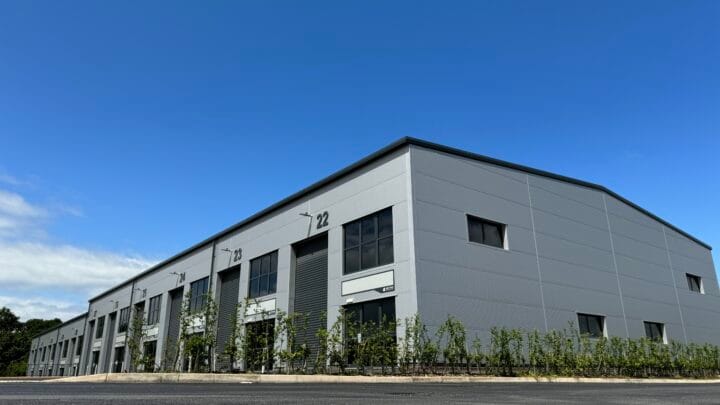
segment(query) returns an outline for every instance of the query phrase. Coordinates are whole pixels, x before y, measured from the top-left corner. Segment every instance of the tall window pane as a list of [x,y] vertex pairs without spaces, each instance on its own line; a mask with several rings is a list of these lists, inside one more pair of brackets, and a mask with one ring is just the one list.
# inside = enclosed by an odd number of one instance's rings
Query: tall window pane
[[393,240],[392,209],[388,208],[344,225],[344,273],[348,274],[386,264],[392,263],[394,259],[393,254]]
[[251,266],[249,296],[251,298],[255,298],[275,293],[277,286],[277,258],[278,252],[276,251],[251,260]]

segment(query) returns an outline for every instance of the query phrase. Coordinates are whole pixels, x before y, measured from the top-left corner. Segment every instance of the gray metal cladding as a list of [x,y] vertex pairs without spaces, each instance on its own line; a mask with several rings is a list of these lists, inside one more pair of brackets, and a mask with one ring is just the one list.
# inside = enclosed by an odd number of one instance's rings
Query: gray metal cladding
[[109,315],[108,324],[104,327],[108,328],[105,331],[106,339],[103,345],[104,357],[102,365],[100,367],[103,373],[108,373],[110,369],[110,361],[113,350],[114,335],[117,312]]
[[81,358],[81,368],[83,368],[83,374],[90,374],[91,358],[92,344],[94,336],[95,330],[94,331],[95,324],[95,320],[88,324],[88,332],[85,336],[84,342],[85,348],[84,353]]
[[328,290],[328,245],[327,234],[305,242],[295,245],[296,262],[294,276],[294,294],[293,311],[309,315],[306,331],[298,336],[298,344],[305,343],[310,350],[310,359],[315,359],[319,342],[315,333],[326,326],[326,322],[322,317],[323,312],[327,312]]
[[[576,323],[578,311],[605,316],[608,335],[644,337],[643,321],[664,322],[668,338],[689,341],[720,343],[720,302],[717,279],[709,249],[601,190],[420,147],[411,147],[417,283],[419,312],[431,327],[436,327],[449,314],[460,317],[473,332],[483,336],[492,326],[502,326],[543,329],[545,321],[550,329],[566,328],[569,322]],[[466,214],[507,224],[507,250],[467,242]],[[687,287],[685,272],[702,276],[705,294],[693,293]]]
[[[239,286],[241,270],[239,266],[219,273],[220,283],[220,294],[218,310],[217,331],[216,339],[217,343],[217,352],[222,353],[226,348],[232,333],[232,320],[233,312],[237,311],[239,292]],[[231,366],[229,359],[224,358],[224,356],[220,356],[217,365],[218,371],[229,370]],[[237,322],[242,322],[237,313],[236,318]]]

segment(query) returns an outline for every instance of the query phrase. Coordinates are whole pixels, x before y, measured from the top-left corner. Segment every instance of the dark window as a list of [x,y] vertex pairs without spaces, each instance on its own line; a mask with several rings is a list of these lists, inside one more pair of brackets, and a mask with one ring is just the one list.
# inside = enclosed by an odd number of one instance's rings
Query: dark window
[[578,314],[579,327],[581,335],[587,335],[592,338],[599,338],[604,336],[604,317],[596,315],[584,314]]
[[492,221],[468,215],[467,217],[469,241],[500,248],[504,248],[504,235],[505,225]]
[[76,356],[78,356],[82,353],[81,352],[83,344],[83,336],[79,336],[78,340],[75,353]]
[[162,295],[158,295],[149,299],[149,305],[147,325],[153,325],[159,322],[160,311],[160,307]]
[[344,225],[344,273],[348,274],[394,262],[393,241],[392,208],[388,208]]
[[702,293],[702,285],[701,278],[698,276],[687,273],[686,274],[687,282],[690,290],[694,292]]
[[102,337],[103,335],[104,329],[105,317],[102,317],[98,319],[97,324],[95,336],[96,339]]
[[363,334],[373,334],[381,328],[385,329],[395,339],[396,328],[395,299],[393,298],[382,299],[354,304],[345,306],[346,323],[345,327],[348,358],[348,363],[353,364],[357,356],[357,346],[360,340],[370,338],[370,336],[363,336]]
[[190,313],[196,313],[201,311],[207,299],[208,285],[209,277],[205,277],[190,284]]
[[263,365],[266,371],[271,370],[273,366],[274,331],[275,319],[261,321],[248,323],[246,327],[248,331],[249,340],[247,343],[248,350],[246,356],[247,367],[251,371],[261,371]]
[[66,358],[68,353],[69,340],[66,340],[63,344],[62,354],[62,358]]
[[130,307],[126,307],[122,309],[121,308],[119,316],[118,333],[122,333],[128,331],[130,312]]
[[146,361],[142,362],[150,367],[143,371],[150,372],[154,371],[154,367],[156,355],[157,347],[157,340],[152,340],[154,341],[149,341],[144,343],[144,358]]
[[251,262],[249,286],[249,298],[261,297],[276,292],[277,278],[277,269],[278,251],[273,252],[252,260]]
[[47,347],[43,347],[42,350],[42,357],[41,362],[44,362],[46,357],[46,351]]
[[651,322],[644,322],[646,337],[652,340],[657,341],[664,341],[663,331],[665,326],[661,323]]

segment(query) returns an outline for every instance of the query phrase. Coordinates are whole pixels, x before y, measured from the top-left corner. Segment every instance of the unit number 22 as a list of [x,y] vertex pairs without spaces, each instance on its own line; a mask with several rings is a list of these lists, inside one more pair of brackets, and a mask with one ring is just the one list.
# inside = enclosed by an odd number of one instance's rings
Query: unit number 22
[[320,229],[324,227],[328,226],[328,221],[329,215],[327,211],[324,212],[319,214],[318,213],[316,218],[317,224],[316,229]]

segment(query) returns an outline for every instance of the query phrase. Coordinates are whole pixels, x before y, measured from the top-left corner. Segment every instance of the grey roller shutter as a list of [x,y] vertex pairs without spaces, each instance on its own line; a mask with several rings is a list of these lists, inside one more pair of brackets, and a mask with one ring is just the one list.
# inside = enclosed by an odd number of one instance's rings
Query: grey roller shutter
[[239,293],[240,267],[228,270],[219,273],[220,279],[220,294],[218,310],[218,314],[216,342],[217,342],[216,351],[218,355],[217,368],[218,371],[229,371],[231,367],[230,359],[222,355],[229,341],[230,336],[232,333],[232,319],[233,313],[237,308]]
[[183,288],[179,288],[170,292],[170,305],[168,317],[168,331],[166,339],[165,354],[162,359],[166,362],[173,363],[176,361],[178,353],[177,342],[179,337],[180,327],[180,319],[182,308],[183,292]]
[[316,356],[319,342],[316,336],[317,329],[327,327],[321,316],[327,309],[328,264],[327,235],[323,236],[295,245],[296,264],[294,278],[294,299],[293,312],[308,314],[308,328],[304,334],[297,337],[297,344],[306,343],[310,351],[310,357],[307,364],[312,364]]

